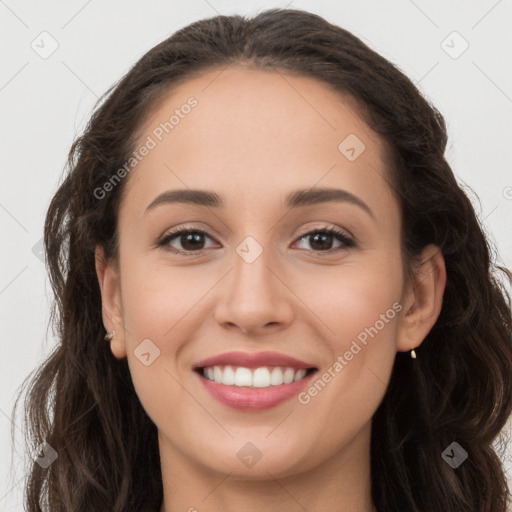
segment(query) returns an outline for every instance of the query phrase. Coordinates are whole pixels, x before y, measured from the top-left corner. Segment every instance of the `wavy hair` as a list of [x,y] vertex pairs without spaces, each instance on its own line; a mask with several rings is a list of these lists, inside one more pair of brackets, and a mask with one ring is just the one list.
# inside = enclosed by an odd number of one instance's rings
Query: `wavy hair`
[[[58,452],[58,458],[46,469],[32,461],[24,492],[26,512],[103,512],[159,511],[163,495],[156,427],[145,412],[135,392],[126,359],[117,360],[103,340],[102,303],[95,267],[95,245],[104,246],[106,258],[118,262],[117,217],[126,178],[100,201],[94,194],[133,153],[141,124],[175,86],[204,71],[245,63],[263,70],[282,69],[321,81],[355,101],[361,118],[382,137],[388,149],[388,182],[395,192],[402,212],[402,249],[405,272],[409,274],[416,257],[427,244],[439,245],[445,260],[447,280],[440,317],[417,351],[418,360],[411,360],[406,353],[397,352],[388,389],[373,418],[371,445],[371,493],[378,512],[505,512],[510,495],[503,466],[494,444],[512,412],[512,326],[510,293],[506,290],[512,279],[511,272],[496,263],[495,251],[480,225],[468,195],[457,182],[444,154],[448,137],[444,118],[401,70],[348,31],[312,13],[296,9],[269,9],[250,18],[238,15],[213,17],[189,24],[150,50],[98,100],[85,130],[73,141],[62,180],[49,206],[44,227],[46,264],[55,297],[50,318],[58,342],[49,357],[24,380],[20,393],[29,382],[25,403],[26,441],[34,450],[45,441]],[[443,458],[442,453],[454,441],[468,452],[468,459],[454,470]]]

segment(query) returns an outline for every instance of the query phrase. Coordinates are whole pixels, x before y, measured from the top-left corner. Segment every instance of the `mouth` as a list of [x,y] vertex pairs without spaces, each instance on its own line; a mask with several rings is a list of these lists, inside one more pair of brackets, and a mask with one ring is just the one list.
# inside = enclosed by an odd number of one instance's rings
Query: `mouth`
[[315,367],[306,368],[278,367],[258,367],[254,368],[236,367],[229,365],[214,365],[216,366],[198,367],[193,370],[198,376],[201,383],[211,397],[223,405],[239,411],[258,411],[270,409],[279,405],[297,395],[303,390],[318,371]]

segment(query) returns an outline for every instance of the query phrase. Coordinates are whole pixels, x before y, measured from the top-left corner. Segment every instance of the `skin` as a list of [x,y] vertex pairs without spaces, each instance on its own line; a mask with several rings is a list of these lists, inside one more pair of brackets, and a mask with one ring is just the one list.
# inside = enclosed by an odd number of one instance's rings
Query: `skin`
[[[405,282],[400,249],[401,220],[398,201],[386,177],[386,149],[381,139],[360,119],[353,102],[317,80],[278,70],[263,71],[241,65],[205,72],[172,90],[141,128],[140,143],[192,95],[199,103],[130,173],[119,214],[120,266],[104,260],[101,246],[96,249],[97,273],[102,295],[105,330],[115,332],[110,349],[117,358],[127,357],[135,388],[145,410],[158,428],[164,492],[161,511],[296,511],[345,510],[365,512],[373,511],[370,482],[370,449],[371,419],[384,395],[397,351],[407,351],[419,346],[439,316],[446,279],[444,261],[438,247],[426,246],[412,282]],[[294,398],[266,411],[239,411],[220,404],[207,393],[190,367],[204,358],[233,350],[252,352],[272,350],[301,359],[326,372],[365,328],[372,326],[396,303],[403,307],[307,405]],[[329,202],[292,209],[284,207],[284,198],[291,190],[315,187],[339,187],[357,196],[371,209],[373,216],[351,202]],[[162,191],[187,188],[214,191],[223,197],[226,206],[217,208],[185,204],[163,204],[145,213],[146,208]],[[203,254],[189,256],[176,254],[154,244],[172,228],[185,226],[208,232],[199,242]],[[317,229],[336,226],[350,234],[357,244],[348,248],[335,238],[323,243],[329,255],[313,239]],[[146,367],[133,353],[141,341],[148,338],[160,349],[160,356]],[[337,147],[351,133],[365,143],[365,150],[352,162]],[[235,251],[248,235],[254,238],[264,251],[250,264]],[[241,463],[236,453],[249,441],[261,452],[261,459],[251,468]],[[184,251],[186,240],[177,236],[166,247]]]

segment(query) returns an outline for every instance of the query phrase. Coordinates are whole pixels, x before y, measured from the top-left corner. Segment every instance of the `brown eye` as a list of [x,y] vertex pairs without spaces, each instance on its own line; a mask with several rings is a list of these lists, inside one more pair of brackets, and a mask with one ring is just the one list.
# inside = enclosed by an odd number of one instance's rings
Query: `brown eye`
[[[342,250],[355,245],[354,241],[346,235],[343,231],[332,228],[327,228],[325,229],[317,229],[304,234],[300,238],[300,240],[308,240],[311,248],[310,250],[314,252],[335,252],[339,250]],[[339,241],[342,245],[334,248],[331,247],[334,241]]]
[[[204,250],[205,237],[210,238],[207,233],[201,230],[193,229],[181,228],[164,236],[158,243],[158,246],[163,247],[169,246],[169,250],[172,252],[184,254],[191,253],[195,253]],[[172,241],[181,245],[182,246],[177,248],[169,245]]]
[[183,248],[188,251],[199,250],[203,248],[202,246],[204,245],[203,234],[196,232],[191,232],[187,234],[182,234],[179,236],[179,240]]

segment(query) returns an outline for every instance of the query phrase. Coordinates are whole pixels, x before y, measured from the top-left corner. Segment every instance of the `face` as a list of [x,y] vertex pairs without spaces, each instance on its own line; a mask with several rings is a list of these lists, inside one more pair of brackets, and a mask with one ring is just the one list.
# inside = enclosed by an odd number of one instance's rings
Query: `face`
[[[409,347],[400,341],[404,318],[410,305],[403,277],[400,243],[401,222],[398,202],[388,184],[384,144],[358,115],[352,102],[315,79],[236,66],[208,72],[177,87],[143,123],[138,146],[152,146],[129,175],[118,218],[120,241],[119,268],[108,267],[103,292],[105,323],[117,332],[111,346],[116,357],[127,357],[134,385],[143,407],[158,428],[161,453],[195,467],[254,479],[297,474],[314,468],[342,452],[354,457],[369,440],[371,419],[385,393],[396,352],[417,346],[418,339]],[[196,204],[192,190],[202,190],[219,197]],[[178,201],[161,195],[173,191],[188,191],[188,201]],[[265,359],[246,359],[271,352]],[[217,363],[204,360],[221,355]],[[237,351],[233,359],[223,355]]]

